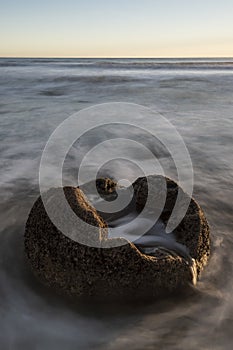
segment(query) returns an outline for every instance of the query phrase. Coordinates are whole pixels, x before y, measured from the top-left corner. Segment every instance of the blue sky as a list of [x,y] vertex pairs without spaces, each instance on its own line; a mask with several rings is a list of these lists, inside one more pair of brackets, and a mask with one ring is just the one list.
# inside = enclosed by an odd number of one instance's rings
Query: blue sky
[[233,56],[233,0],[128,0],[82,0],[35,0],[0,0],[0,56],[47,57],[172,57],[228,57]]

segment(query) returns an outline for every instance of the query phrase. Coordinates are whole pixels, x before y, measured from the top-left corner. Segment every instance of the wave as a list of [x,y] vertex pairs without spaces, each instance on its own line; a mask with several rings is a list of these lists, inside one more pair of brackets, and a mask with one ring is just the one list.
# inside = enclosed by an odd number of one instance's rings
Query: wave
[[99,69],[128,69],[126,70],[138,69],[165,70],[194,69],[229,70],[233,69],[233,59],[163,59],[95,59],[97,58],[89,59],[50,59],[12,59],[0,58],[0,67],[18,67],[35,65],[44,66],[51,66],[57,68],[66,68],[73,69],[78,68]]

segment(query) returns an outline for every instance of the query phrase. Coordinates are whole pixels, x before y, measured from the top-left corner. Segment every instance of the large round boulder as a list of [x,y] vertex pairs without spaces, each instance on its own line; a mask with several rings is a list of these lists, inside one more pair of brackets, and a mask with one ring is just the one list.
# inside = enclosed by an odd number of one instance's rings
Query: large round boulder
[[[53,203],[52,207],[55,217],[57,212],[60,221],[66,220],[67,216],[65,211],[61,213],[59,206],[61,189],[50,189],[44,196],[37,199],[31,210],[26,224],[25,235],[25,250],[33,271],[44,284],[54,288],[59,292],[75,296],[129,297],[142,296],[156,296],[179,289],[183,289],[194,281],[201,271],[208,260],[210,248],[208,223],[200,206],[192,198],[185,216],[174,232],[177,240],[188,248],[192,263],[181,255],[172,253],[163,249],[157,249],[153,255],[148,255],[139,250],[136,245],[123,238],[108,238],[108,218],[103,219],[101,215],[88,201],[80,188],[70,187],[64,187],[63,190],[67,201],[71,209],[80,219],[81,224],[72,229],[86,239],[88,235],[94,246],[82,244],[79,240],[73,239],[60,231],[51,220],[45,208],[45,201]],[[167,195],[165,205],[160,218],[166,223],[170,217],[177,195],[178,185],[170,179],[165,178],[167,186]],[[147,177],[137,179],[133,185],[136,208],[139,213],[144,208],[147,197]],[[115,183],[108,179],[105,187],[103,180],[95,182],[101,185],[99,191],[104,195],[108,196],[108,189],[112,195]],[[97,229],[88,231],[86,223]],[[151,179],[157,181],[158,176],[153,175]]]

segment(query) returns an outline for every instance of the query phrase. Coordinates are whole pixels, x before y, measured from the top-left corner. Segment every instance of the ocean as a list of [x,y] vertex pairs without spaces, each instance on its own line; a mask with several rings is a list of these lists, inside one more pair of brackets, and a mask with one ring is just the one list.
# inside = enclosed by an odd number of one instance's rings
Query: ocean
[[[60,59],[0,58],[0,140],[1,164],[0,221],[1,225],[0,266],[0,339],[1,349],[8,350],[32,349],[39,350],[106,349],[111,350],[127,348],[131,350],[154,349],[227,349],[231,350],[233,345],[233,232],[232,190],[233,186],[233,59]],[[211,258],[198,283],[188,294],[172,296],[148,302],[116,303],[101,303],[67,300],[42,286],[34,277],[24,255],[23,237],[25,224],[30,210],[39,193],[39,166],[42,153],[48,139],[57,126],[72,114],[97,104],[120,102],[142,105],[158,112],[173,124],[183,138],[191,157],[194,177],[194,197],[203,208],[211,228]],[[103,138],[127,137],[128,130],[116,127],[101,129],[77,142],[69,154],[64,171],[64,183],[75,185],[80,158]],[[177,173],[166,152],[137,129],[134,134],[134,139],[147,145],[164,165],[166,175],[176,179]],[[134,168],[119,159],[103,167],[101,175],[122,176],[130,180],[135,180]],[[89,165],[95,167],[102,160],[102,154],[97,154]],[[48,187],[52,186],[54,173],[52,168]]]

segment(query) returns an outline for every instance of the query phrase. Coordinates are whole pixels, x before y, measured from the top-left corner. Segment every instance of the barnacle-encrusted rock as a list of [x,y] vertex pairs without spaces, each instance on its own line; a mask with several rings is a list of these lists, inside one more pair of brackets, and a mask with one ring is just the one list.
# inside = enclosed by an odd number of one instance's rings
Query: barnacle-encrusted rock
[[[34,273],[47,285],[67,294],[77,296],[114,296],[118,297],[127,296],[157,296],[165,292],[170,292],[188,285],[193,279],[193,274],[187,261],[184,257],[171,254],[163,249],[157,249],[154,256],[145,255],[139,251],[135,245],[122,238],[108,239],[107,234],[107,224],[86,199],[84,194],[80,188],[64,187],[64,192],[66,199],[73,211],[80,219],[80,225],[73,227],[74,234],[73,239],[63,234],[53,223],[46,212],[43,201],[51,204],[55,216],[58,212],[60,223],[67,219],[68,212],[59,210],[61,189],[50,189],[43,197],[39,197],[31,210],[26,224],[25,235],[25,250]],[[175,232],[178,241],[189,248],[191,257],[196,260],[198,275],[206,262],[209,255],[209,228],[202,210],[195,201],[191,200],[187,214]],[[166,178],[168,189],[167,197],[164,210],[161,215],[162,221],[167,222],[177,196],[177,185],[172,181]],[[145,204],[147,196],[147,183],[146,178],[139,178],[133,185],[135,193],[136,206],[138,211],[142,210]],[[116,184],[109,179],[102,179],[100,190],[103,195],[114,192]],[[94,246],[84,245],[75,240],[75,232],[78,238],[87,237]],[[92,226],[96,230],[89,229],[85,222]],[[104,181],[108,181],[105,187]],[[157,176],[152,176],[157,180]]]
[[[186,214],[174,232],[176,239],[176,241],[184,245],[188,248],[190,256],[195,260],[198,276],[206,264],[210,254],[210,247],[209,226],[203,211],[196,201],[192,197]],[[153,188],[153,182],[155,187],[162,177],[160,176],[149,176],[147,180],[147,177],[138,178],[133,185],[134,187],[136,199],[136,204],[138,211],[141,211],[145,205],[147,198],[147,183],[149,178],[149,180],[152,185],[149,191],[157,192],[157,188]],[[166,201],[161,216],[161,218],[165,224],[168,222],[177,198],[178,190],[179,189],[184,199],[188,195],[172,180],[168,178],[165,178],[167,186],[167,190]]]

